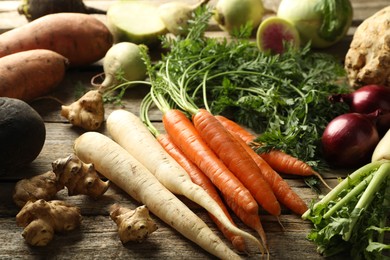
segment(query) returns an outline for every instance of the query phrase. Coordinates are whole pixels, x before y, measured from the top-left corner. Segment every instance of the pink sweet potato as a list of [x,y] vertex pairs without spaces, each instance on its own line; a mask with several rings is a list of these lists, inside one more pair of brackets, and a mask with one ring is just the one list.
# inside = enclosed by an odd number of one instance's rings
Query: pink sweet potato
[[20,99],[27,102],[44,95],[53,90],[64,78],[68,62],[66,58],[59,54],[50,50],[42,49],[34,49],[36,50],[31,50],[19,52],[0,58],[0,96]]
[[46,15],[31,22],[6,32],[0,35],[0,57],[2,57],[17,52],[35,49],[46,49],[54,51],[66,57],[72,67],[88,65],[99,60],[104,57],[106,53],[113,43],[113,36],[104,23],[97,18],[91,15],[79,13],[55,13]]

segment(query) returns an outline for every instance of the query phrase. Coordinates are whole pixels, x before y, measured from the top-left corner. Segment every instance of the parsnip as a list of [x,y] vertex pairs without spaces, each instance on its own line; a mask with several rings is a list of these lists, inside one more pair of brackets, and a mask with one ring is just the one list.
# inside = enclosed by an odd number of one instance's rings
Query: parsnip
[[149,171],[123,148],[105,135],[95,132],[88,132],[83,134],[75,140],[74,147],[75,154],[85,163],[92,163],[98,171],[135,199],[146,205],[151,212],[186,237],[210,253],[222,259],[240,259],[240,257],[224,244],[201,219],[197,216],[181,201],[158,181],[154,175]]
[[203,188],[193,183],[189,175],[166,151],[158,142],[149,130],[137,116],[132,113],[125,110],[120,109],[112,112],[107,119],[107,128],[113,139],[140,162],[169,190],[175,194],[179,195],[183,195],[203,207],[217,218],[233,233],[241,236],[247,240],[258,246],[263,253],[266,251],[260,241],[250,234],[239,229],[231,223],[219,206]]

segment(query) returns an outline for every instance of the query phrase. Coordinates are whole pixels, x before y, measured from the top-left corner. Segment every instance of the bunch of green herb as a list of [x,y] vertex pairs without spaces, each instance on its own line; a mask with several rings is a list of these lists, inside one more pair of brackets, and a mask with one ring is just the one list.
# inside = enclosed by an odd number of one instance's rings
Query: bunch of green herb
[[288,48],[286,52],[281,55],[273,55],[269,53],[260,52],[250,37],[252,28],[247,25],[236,31],[231,39],[206,37],[205,32],[208,27],[211,12],[205,7],[200,7],[190,21],[186,36],[174,38],[162,37],[163,46],[168,49],[160,61],[153,65],[152,77],[156,83],[169,90],[171,86],[182,91],[181,96],[197,105],[208,109],[214,114],[222,114],[260,133],[257,141],[265,144],[261,149],[277,148],[301,159],[314,166],[322,159],[319,150],[320,137],[328,122],[337,115],[345,112],[347,108],[342,104],[333,104],[328,101],[328,96],[333,93],[343,93],[348,92],[347,85],[335,83],[346,74],[340,63],[332,56],[311,51],[309,45],[301,49]]
[[373,162],[362,167],[354,172],[337,185],[337,186],[318,202],[312,205],[309,210],[302,215],[302,218],[310,220],[315,226],[308,236],[310,240],[317,244],[317,248],[318,252],[325,256],[332,256],[341,253],[347,254],[354,259],[386,259],[384,253],[390,251],[389,238],[385,239],[385,233],[389,234],[390,228],[388,225],[390,210],[390,161],[384,160]]

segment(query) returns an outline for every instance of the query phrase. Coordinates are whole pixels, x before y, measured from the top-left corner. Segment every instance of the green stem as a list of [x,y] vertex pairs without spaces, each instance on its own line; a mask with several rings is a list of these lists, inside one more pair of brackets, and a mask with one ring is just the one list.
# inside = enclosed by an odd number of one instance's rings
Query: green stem
[[340,200],[332,207],[330,208],[326,214],[324,214],[323,218],[328,218],[332,215],[346,203],[352,199],[353,198],[357,196],[366,188],[373,177],[373,174],[370,174],[362,181],[357,185],[350,191]]
[[156,137],[159,135],[159,131],[154,126],[150,120],[148,113],[152,104],[153,104],[153,100],[151,94],[151,92],[149,92],[143,99],[140,106],[140,118],[142,121],[147,127],[152,134]]
[[374,198],[375,194],[390,175],[390,162],[388,161],[380,166],[378,170],[374,174],[374,176],[368,185],[366,189],[355,206],[354,211],[360,213],[351,217],[352,219],[348,232],[343,235],[343,238],[346,242],[350,239],[353,229],[356,223],[362,212],[364,212],[370,204]]
[[313,205],[312,209],[308,209],[301,217],[306,220],[312,211],[319,207],[327,204],[331,201],[335,199],[336,199],[340,192],[347,188],[350,185],[356,185],[356,182],[360,182],[361,178],[362,177],[366,176],[371,172],[386,162],[387,161],[374,161],[356,170],[348,176],[335,187],[317,203]]

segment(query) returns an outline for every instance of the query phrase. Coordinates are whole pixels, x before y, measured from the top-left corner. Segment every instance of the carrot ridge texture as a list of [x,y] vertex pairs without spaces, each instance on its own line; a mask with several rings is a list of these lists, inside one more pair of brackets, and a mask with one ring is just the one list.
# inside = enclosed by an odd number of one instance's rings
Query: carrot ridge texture
[[219,219],[230,231],[245,238],[255,244],[263,252],[263,247],[260,241],[252,235],[240,229],[232,224],[214,199],[201,187],[193,182],[188,174],[164,149],[158,142],[141,119],[132,113],[122,109],[119,109],[112,112],[107,119],[107,129],[113,139],[129,153],[140,162],[169,190],[175,194],[182,195],[195,202]]
[[181,110],[172,109],[163,114],[163,122],[165,130],[171,137],[173,141],[190,160],[202,170],[223,195],[226,198],[230,198],[246,212],[256,214],[258,213],[258,204],[251,194],[247,189],[207,145],[201,137],[191,122]]
[[[269,164],[269,166],[273,169],[278,172],[288,174],[298,175],[303,176],[311,176],[315,175],[320,178],[322,177],[316,172],[306,163],[290,155],[278,150],[271,150],[270,152],[258,154]],[[219,115],[215,117],[224,125],[226,129],[238,135],[244,142],[248,144],[254,141],[255,136],[243,127],[235,122],[223,116]]]
[[256,200],[266,211],[275,216],[279,216],[281,213],[281,208],[268,182],[264,180],[261,171],[246,150],[242,146],[231,134],[211,113],[204,109],[199,109],[197,113],[193,117],[194,126],[209,146],[225,164],[237,177],[251,193]]
[[205,250],[213,255],[222,259],[240,259],[240,257],[221,241],[219,237],[215,235],[213,231],[180,200],[158,181],[155,176],[118,144],[108,137],[96,132],[86,132],[76,139],[74,145],[75,154],[85,163],[92,163],[98,171],[135,199],[146,205],[151,212],[190,240],[197,244]]
[[248,145],[237,135],[234,133],[232,133],[250,155],[257,165],[260,170],[261,168],[262,175],[271,187],[278,201],[284,205],[296,214],[301,215],[306,212],[308,208],[306,204],[298,194],[293,191],[288,183],[275,171]]
[[[185,169],[191,178],[194,183],[202,187],[218,204],[224,212],[227,217],[228,217],[232,224],[236,225],[233,220],[213,183],[210,180],[193,162],[188,159],[185,155],[173,142],[168,134],[158,134],[156,137],[158,141],[167,152]],[[245,240],[241,237],[231,232],[213,215],[209,213],[210,218],[211,218],[226,238],[230,240],[232,244],[235,249],[241,252],[245,252],[246,250]]]

